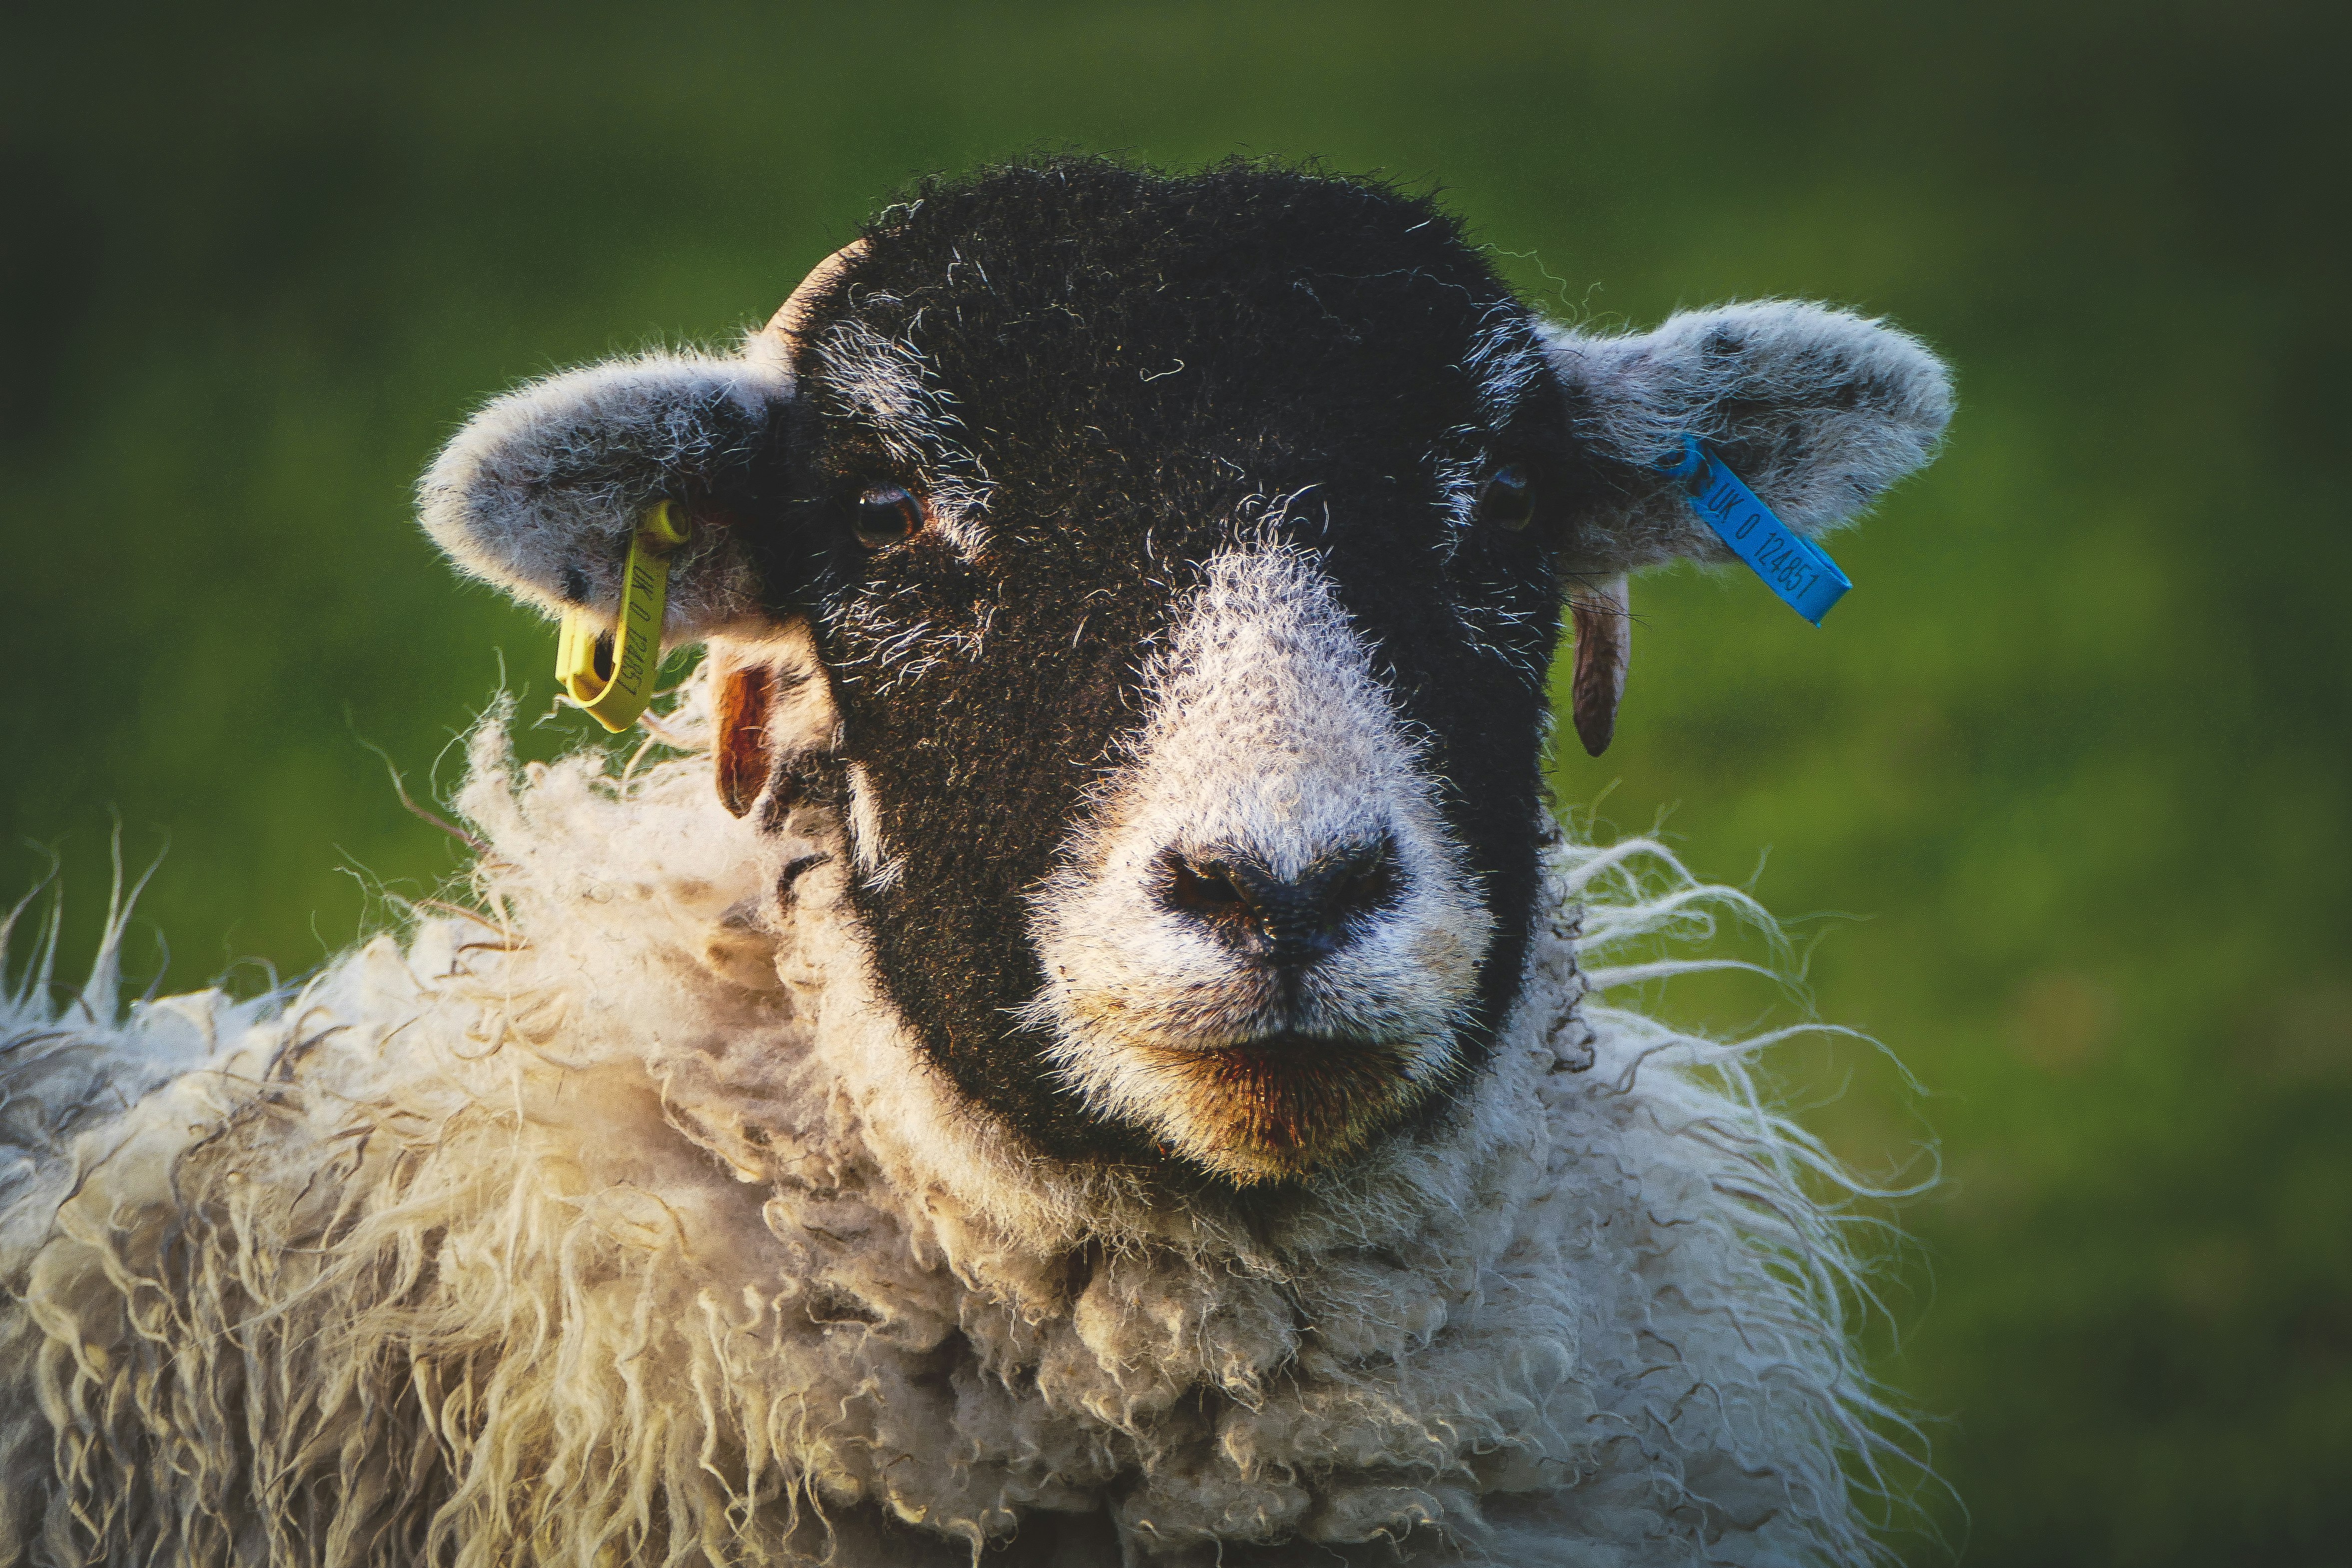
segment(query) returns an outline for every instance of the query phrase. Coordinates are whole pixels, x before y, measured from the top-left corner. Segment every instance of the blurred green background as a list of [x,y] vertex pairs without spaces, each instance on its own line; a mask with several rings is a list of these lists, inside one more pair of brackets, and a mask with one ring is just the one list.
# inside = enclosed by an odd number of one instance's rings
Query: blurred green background
[[[2346,7],[2159,5],[668,6],[582,0],[562,6],[417,5],[337,20],[317,6],[9,7],[0,41],[0,538],[6,559],[0,883],[26,887],[62,852],[69,952],[87,956],[103,903],[110,810],[136,868],[170,841],[131,961],[191,988],[252,958],[299,973],[455,867],[451,845],[399,808],[373,743],[424,784],[455,782],[447,745],[504,678],[545,707],[550,632],[446,573],[409,523],[410,480],[473,402],[527,375],[655,341],[723,338],[766,313],[882,196],[917,173],[1065,143],[1173,162],[1272,152],[1440,186],[1530,296],[1605,324],[1739,296],[1804,294],[1895,316],[1953,360],[1962,401],[1946,456],[1837,549],[1860,588],[1817,633],[1743,576],[1669,575],[1637,585],[1637,662],[1616,749],[1561,763],[1560,795],[1624,831],[1660,821],[1693,865],[1793,916],[1820,1012],[1889,1042],[1923,1092],[1860,1049],[1790,1052],[1790,1084],[1839,1149],[1871,1171],[1918,1171],[1937,1140],[1947,1180],[1905,1206],[1877,1364],[1921,1411],[1958,1498],[1922,1494],[1932,1524],[1970,1563],[2322,1563],[2352,1553],[2352,534],[2336,444],[2347,410]],[[1743,1023],[1771,999],[1698,988],[1679,1004]],[[1896,1542],[1916,1561],[1947,1556],[1925,1529]],[[584,737],[561,719],[532,737],[546,751]]]

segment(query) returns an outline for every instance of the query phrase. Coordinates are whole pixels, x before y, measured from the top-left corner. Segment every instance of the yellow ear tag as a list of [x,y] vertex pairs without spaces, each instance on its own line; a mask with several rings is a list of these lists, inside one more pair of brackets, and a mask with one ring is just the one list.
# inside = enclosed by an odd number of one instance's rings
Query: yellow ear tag
[[639,517],[624,564],[621,598],[615,628],[608,632],[593,623],[587,611],[566,611],[560,624],[556,674],[572,701],[610,731],[618,733],[634,725],[650,698],[660,663],[660,639],[665,612],[670,554],[691,538],[691,525],[683,507],[665,499],[648,507]]

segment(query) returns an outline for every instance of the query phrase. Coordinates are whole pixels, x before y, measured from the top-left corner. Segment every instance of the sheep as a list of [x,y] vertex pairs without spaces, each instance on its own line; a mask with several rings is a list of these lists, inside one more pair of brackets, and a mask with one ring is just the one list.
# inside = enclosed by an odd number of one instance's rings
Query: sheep
[[1432,201],[1379,184],[1258,162],[1176,175],[1074,157],[925,183],[816,271],[733,353],[652,352],[549,377],[482,408],[421,481],[423,526],[461,569],[554,614],[609,625],[648,509],[683,517],[660,629],[707,654],[675,704],[646,718],[662,757],[516,765],[502,707],[475,732],[459,809],[479,842],[470,904],[431,904],[285,994],[116,1005],[107,973],[60,1010],[36,973],[0,1022],[0,1564],[1084,1564],[1859,1563],[1878,1556],[1867,1507],[1890,1416],[1848,1341],[1853,1254],[1823,1148],[1757,1097],[1746,1061],[1609,998],[1700,959],[1651,951],[1740,895],[1698,885],[1656,844],[1578,842],[1546,806],[1547,677],[1569,609],[1577,732],[1605,746],[1626,674],[1625,572],[1725,552],[1662,466],[1696,434],[1804,533],[1843,521],[1930,455],[1951,406],[1941,364],[1889,325],[1791,301],[1733,305],[1613,335],[1540,320]]

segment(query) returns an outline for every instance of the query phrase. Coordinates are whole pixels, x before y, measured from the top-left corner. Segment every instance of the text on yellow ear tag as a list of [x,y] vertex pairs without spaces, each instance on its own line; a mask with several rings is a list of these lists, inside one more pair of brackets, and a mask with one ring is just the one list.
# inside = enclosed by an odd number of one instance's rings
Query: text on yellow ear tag
[[691,525],[683,507],[666,499],[656,503],[640,515],[624,561],[620,603],[615,623],[610,632],[596,624],[587,611],[567,610],[560,624],[556,674],[569,697],[611,732],[621,732],[634,724],[649,701],[660,663],[660,638],[666,609],[669,554],[691,538]]

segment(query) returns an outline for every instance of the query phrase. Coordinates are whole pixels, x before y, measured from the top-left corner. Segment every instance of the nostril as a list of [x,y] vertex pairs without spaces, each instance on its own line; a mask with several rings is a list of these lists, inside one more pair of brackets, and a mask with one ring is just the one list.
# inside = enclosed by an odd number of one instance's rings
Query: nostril
[[1400,871],[1393,843],[1384,836],[1321,855],[1297,876],[1281,877],[1256,855],[1227,850],[1192,853],[1166,851],[1160,860],[1160,894],[1165,905],[1203,925],[1233,949],[1263,962],[1297,966],[1320,959],[1346,946],[1359,923],[1393,901],[1400,888]]
[[1247,913],[1249,898],[1228,863],[1213,858],[1192,858],[1171,851],[1161,856],[1162,894],[1169,905],[1188,914],[1213,921],[1232,918]]
[[1400,869],[1392,840],[1384,835],[1376,840],[1349,847],[1322,859],[1303,881],[1327,922],[1343,925],[1376,912],[1392,901],[1399,889]]

